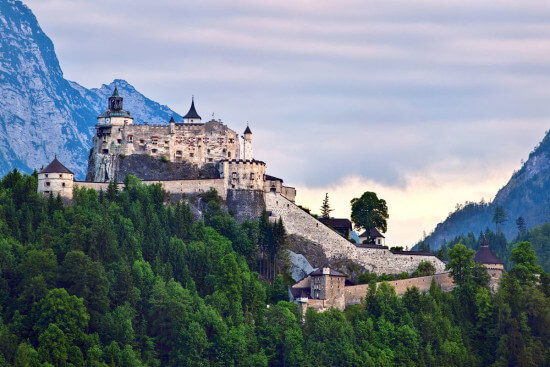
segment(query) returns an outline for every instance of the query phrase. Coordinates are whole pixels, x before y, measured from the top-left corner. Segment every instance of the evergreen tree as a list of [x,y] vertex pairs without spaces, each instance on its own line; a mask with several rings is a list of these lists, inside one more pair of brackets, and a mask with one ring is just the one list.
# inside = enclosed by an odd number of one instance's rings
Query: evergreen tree
[[321,217],[325,219],[329,219],[330,217],[330,212],[334,210],[330,208],[329,201],[328,193],[326,193],[321,208]]

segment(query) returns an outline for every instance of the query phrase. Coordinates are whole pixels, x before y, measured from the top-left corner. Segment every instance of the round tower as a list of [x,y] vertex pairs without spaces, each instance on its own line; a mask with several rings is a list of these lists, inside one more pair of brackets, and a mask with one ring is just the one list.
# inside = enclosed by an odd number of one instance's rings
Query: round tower
[[52,194],[55,198],[58,194],[63,198],[68,199],[72,199],[72,194],[74,183],[74,174],[62,164],[58,160],[56,156],[52,162],[38,173],[38,194],[48,195]]
[[112,95],[108,99],[108,106],[107,110],[97,117],[98,122],[96,123],[99,125],[116,125],[133,124],[133,119],[128,111],[123,109],[123,97],[119,93],[116,85]]

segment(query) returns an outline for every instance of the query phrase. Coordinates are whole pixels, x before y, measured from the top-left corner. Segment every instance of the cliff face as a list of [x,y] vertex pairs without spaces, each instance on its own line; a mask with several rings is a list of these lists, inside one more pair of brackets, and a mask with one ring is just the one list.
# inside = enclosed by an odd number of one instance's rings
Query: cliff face
[[434,230],[425,240],[434,250],[440,248],[444,240],[448,241],[459,235],[471,232],[477,234],[489,227],[495,232],[495,224],[492,220],[494,211],[496,206],[502,206],[507,214],[508,220],[501,225],[501,229],[509,240],[513,239],[518,233],[516,219],[520,216],[524,218],[527,228],[530,228],[548,221],[550,213],[550,132],[545,137],[531,153],[528,159],[519,171],[515,172],[506,185],[500,189],[491,203],[472,203],[450,214],[448,218],[437,226]]
[[125,99],[125,106],[132,114],[137,122],[166,123],[172,115],[177,119],[182,118],[170,109],[146,98],[125,81],[117,80],[100,88],[88,90],[74,82],[64,79],[52,42],[41,29],[31,10],[19,1],[11,0],[2,0],[0,4],[0,175],[3,175],[13,168],[17,168],[25,172],[30,172],[50,162],[56,154],[61,161],[76,174],[78,179],[83,179],[87,164],[88,153],[91,146],[96,118],[106,108],[107,98],[112,92],[116,83],[121,94]]

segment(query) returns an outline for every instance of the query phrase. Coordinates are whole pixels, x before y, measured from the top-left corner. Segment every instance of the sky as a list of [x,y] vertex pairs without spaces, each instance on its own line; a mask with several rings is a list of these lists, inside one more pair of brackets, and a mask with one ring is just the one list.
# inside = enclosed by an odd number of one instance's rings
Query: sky
[[136,87],[142,94],[183,114],[187,112],[193,94],[199,115],[219,118],[239,133],[249,123],[253,133],[255,159],[266,161],[268,173],[284,179],[285,185],[297,187],[297,202],[318,212],[326,192],[335,217],[350,217],[350,200],[370,190],[387,201],[389,212],[387,245],[411,246],[429,232],[461,202],[491,200],[546,133],[550,120],[550,3],[546,0],[394,0],[384,1],[318,0],[236,1],[218,0],[196,1],[154,0],[24,0],[34,13],[46,34],[52,39],[65,77],[91,89],[121,77]]

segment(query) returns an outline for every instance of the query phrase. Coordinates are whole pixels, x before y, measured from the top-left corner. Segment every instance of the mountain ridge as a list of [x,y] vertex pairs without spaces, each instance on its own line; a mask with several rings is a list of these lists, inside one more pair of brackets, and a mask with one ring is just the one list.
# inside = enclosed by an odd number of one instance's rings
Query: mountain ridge
[[477,234],[484,231],[488,228],[495,230],[495,224],[493,220],[494,209],[498,206],[502,206],[507,215],[507,221],[501,224],[499,228],[509,240],[513,238],[519,233],[516,221],[518,217],[523,217],[527,230],[548,221],[550,212],[550,131],[547,131],[543,139],[531,152],[528,159],[518,171],[514,172],[509,180],[497,193],[493,201],[488,203],[468,203],[449,214],[447,218],[436,226],[434,230],[426,238],[415,245],[416,249],[422,242],[430,245],[431,250],[438,250],[442,245],[458,236],[470,233]]
[[106,107],[107,99],[116,84],[124,98],[125,108],[131,112],[136,122],[146,121],[155,124],[167,123],[172,116],[177,120],[182,119],[180,115],[169,108],[147,98],[126,81],[117,79],[98,88],[87,89],[76,82],[65,79],[52,41],[42,30],[36,18],[28,6],[17,0],[8,0],[0,3],[0,176],[15,168],[27,173],[39,168],[51,161],[55,155],[82,180],[85,176],[88,156],[96,118]]

